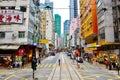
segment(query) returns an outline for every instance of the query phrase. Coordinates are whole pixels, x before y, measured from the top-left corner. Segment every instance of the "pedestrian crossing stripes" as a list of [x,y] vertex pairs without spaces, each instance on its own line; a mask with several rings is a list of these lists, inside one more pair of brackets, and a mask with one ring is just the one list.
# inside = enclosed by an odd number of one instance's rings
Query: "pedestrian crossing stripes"
[[2,68],[0,71],[0,75],[6,73],[10,71],[8,70],[2,70]]
[[47,67],[50,68],[54,68],[56,64],[41,64],[37,65],[37,68],[43,68]]

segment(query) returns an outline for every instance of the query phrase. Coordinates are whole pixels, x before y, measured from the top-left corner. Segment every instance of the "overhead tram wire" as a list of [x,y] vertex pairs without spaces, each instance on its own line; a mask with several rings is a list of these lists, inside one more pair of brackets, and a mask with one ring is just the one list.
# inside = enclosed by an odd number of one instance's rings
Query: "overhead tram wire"
[[[73,9],[75,8],[51,8],[54,9]],[[76,10],[90,10],[85,8],[84,9],[74,9]],[[111,9],[107,8],[109,9],[106,10],[113,10]],[[97,9],[93,9],[91,10],[95,10]]]
[[[81,10],[89,10],[89,9],[85,7],[82,9],[79,8],[77,9],[67,7],[69,8],[65,7],[67,8],[63,7],[65,8],[57,8],[54,7],[50,9],[62,9],[60,10],[64,9],[68,9]],[[107,8],[107,10],[113,10],[108,8]],[[36,7],[32,7],[30,8],[34,8]],[[97,9],[93,9],[91,10],[95,10]],[[27,8],[29,8],[28,6]]]

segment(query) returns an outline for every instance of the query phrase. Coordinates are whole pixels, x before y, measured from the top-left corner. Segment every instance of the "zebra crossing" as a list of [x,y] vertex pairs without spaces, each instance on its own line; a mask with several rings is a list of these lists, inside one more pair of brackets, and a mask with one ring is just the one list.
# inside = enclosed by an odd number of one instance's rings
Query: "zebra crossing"
[[10,71],[9,69],[5,70],[4,69],[0,69],[0,75],[3,74],[4,74]]
[[36,66],[38,67],[36,68],[53,68],[58,64],[40,64]]

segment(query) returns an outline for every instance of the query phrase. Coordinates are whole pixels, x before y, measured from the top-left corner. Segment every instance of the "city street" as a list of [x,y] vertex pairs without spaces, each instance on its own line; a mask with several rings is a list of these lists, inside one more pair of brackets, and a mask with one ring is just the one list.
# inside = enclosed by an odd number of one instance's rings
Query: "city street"
[[[84,61],[84,63],[79,63],[80,65],[79,69],[75,60],[73,63],[73,60],[68,56],[64,53],[59,53],[54,56],[50,56],[48,57],[43,60],[42,60],[41,64],[38,64],[37,69],[35,72],[35,78],[37,78],[39,80],[120,80],[120,76],[118,76],[117,71],[113,70],[108,70],[104,67],[106,66],[101,65],[98,63],[94,63],[92,64]],[[33,73],[30,65],[27,66],[27,67],[23,69],[19,68],[17,68],[9,70],[4,68],[0,68],[0,80],[32,80],[33,74],[31,73]],[[58,63],[58,59],[60,59],[61,64],[59,65]]]
[[0,80],[120,80],[120,0],[0,0]]

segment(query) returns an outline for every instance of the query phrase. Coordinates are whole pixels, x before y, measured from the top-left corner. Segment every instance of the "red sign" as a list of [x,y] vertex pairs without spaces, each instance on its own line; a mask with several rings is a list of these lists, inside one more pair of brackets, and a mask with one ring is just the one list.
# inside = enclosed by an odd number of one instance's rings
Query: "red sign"
[[24,54],[24,49],[19,49],[18,52],[18,56],[23,56]]

